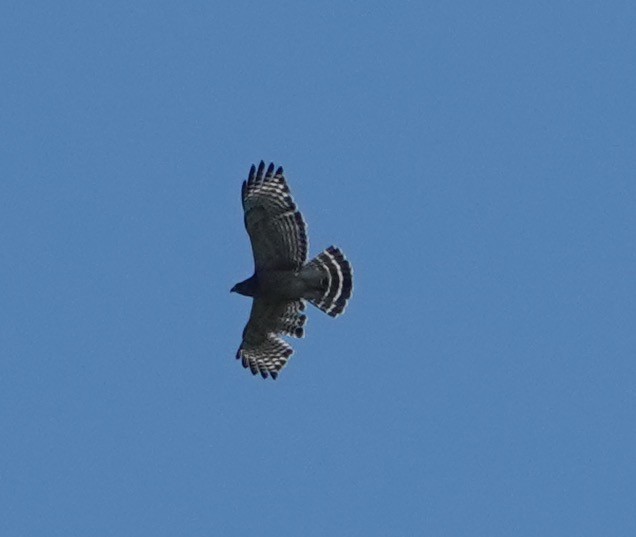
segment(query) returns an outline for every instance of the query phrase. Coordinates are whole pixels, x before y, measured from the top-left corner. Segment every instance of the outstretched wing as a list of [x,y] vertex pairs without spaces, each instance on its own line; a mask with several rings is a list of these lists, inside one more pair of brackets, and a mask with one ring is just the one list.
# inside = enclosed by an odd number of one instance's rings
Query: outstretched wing
[[306,316],[302,313],[306,307],[304,301],[300,300],[285,302],[273,302],[261,297],[254,299],[249,320],[243,332],[243,340],[237,352],[236,358],[241,360],[244,367],[249,368],[255,375],[260,373],[262,377],[267,378],[270,374],[275,380],[280,370],[285,366],[293,351],[292,347],[279,336],[286,335],[303,338]]
[[251,241],[256,271],[265,270],[299,270],[307,260],[307,244],[306,225],[292,198],[281,166],[274,172],[275,167],[273,163],[265,170],[265,165],[262,160],[257,168],[252,165],[247,182],[243,182],[242,197],[245,225]]

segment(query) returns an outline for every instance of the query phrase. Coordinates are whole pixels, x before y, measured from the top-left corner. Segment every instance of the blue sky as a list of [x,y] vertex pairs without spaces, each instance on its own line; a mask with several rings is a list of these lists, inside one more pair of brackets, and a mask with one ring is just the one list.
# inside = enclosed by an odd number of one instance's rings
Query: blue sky
[[[163,536],[258,535],[631,536],[636,534],[636,305],[636,174],[636,6],[630,1],[554,2],[5,2],[0,10],[1,89],[0,274],[0,534],[4,536]],[[284,165],[293,194],[308,223],[311,254],[335,243],[345,251],[355,269],[355,292],[346,314],[335,320],[311,308],[305,340],[293,341],[296,353],[276,383],[253,377],[234,360],[251,302],[228,291],[252,272],[251,250],[242,220],[239,188],[251,164],[262,159]]]

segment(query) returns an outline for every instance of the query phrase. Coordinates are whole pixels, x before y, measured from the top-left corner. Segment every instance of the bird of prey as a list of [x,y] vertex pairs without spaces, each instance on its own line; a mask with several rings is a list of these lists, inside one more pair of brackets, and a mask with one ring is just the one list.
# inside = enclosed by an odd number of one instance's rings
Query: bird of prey
[[251,241],[255,268],[251,277],[235,285],[231,291],[253,298],[251,313],[243,332],[243,339],[235,357],[255,375],[259,374],[264,378],[270,376],[275,380],[293,352],[292,347],[280,336],[304,337],[305,313],[306,300],[333,318],[343,313],[352,294],[352,267],[339,248],[331,246],[307,263],[308,242],[305,222],[291,196],[282,167],[275,168],[272,162],[265,171],[265,164],[262,160],[257,168],[252,164],[248,179],[242,184],[242,199],[245,226]]

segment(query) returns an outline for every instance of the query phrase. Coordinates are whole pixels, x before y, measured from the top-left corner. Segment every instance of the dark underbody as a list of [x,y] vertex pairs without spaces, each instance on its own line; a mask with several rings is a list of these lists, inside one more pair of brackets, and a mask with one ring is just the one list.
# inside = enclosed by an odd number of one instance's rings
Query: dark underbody
[[249,278],[235,285],[231,290],[245,296],[254,297],[265,297],[283,300],[295,300],[303,297],[309,289],[307,283],[300,275],[299,273],[292,270],[267,270],[254,274]]

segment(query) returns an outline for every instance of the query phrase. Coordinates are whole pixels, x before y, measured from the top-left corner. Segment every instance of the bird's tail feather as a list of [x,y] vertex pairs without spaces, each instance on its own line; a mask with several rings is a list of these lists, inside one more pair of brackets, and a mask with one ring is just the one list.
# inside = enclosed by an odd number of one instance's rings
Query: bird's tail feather
[[343,313],[353,291],[352,267],[339,248],[330,246],[307,264],[302,272],[302,276],[309,285],[309,290],[305,298],[314,305],[329,315],[335,317]]

